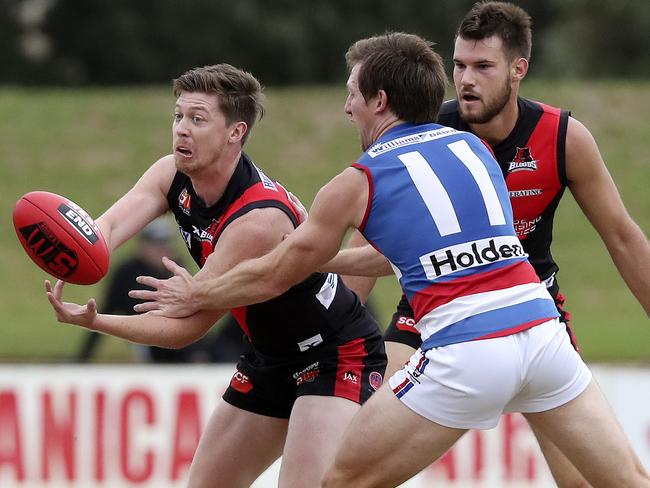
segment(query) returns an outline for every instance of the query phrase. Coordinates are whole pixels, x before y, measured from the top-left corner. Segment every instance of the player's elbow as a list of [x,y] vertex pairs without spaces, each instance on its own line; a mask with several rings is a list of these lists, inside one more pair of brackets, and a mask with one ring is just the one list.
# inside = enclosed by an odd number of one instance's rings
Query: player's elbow
[[163,343],[157,344],[160,347],[168,349],[181,349],[186,347],[190,345],[200,339],[205,333],[205,331],[198,331],[192,332],[184,331],[180,334],[175,334],[167,337],[165,341],[160,341]]
[[612,255],[627,254],[632,255],[635,250],[648,248],[648,240],[644,233],[638,225],[629,218],[612,229],[605,235],[603,235],[603,239],[609,251]]

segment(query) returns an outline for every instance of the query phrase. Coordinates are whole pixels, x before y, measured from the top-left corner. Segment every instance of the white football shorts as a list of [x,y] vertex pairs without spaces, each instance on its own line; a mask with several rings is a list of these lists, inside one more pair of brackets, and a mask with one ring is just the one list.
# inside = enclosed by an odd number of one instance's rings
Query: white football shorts
[[545,411],[562,405],[572,400],[585,390],[592,378],[591,372],[571,344],[564,324],[555,319],[509,336],[460,343],[434,348],[425,352],[418,349],[403,369],[395,373],[389,380],[390,387],[398,398],[413,411],[438,424],[452,428],[473,429],[490,429],[496,426],[501,415],[506,412],[528,413]]

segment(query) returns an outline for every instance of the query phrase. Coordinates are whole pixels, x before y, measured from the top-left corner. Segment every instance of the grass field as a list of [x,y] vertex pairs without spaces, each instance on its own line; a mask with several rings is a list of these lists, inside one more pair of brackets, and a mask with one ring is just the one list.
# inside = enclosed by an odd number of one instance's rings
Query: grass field
[[[55,322],[42,291],[43,273],[26,258],[14,234],[10,216],[14,201],[28,191],[39,189],[64,194],[96,216],[127,190],[153,161],[171,149],[170,129],[173,100],[167,87],[145,89],[85,90],[24,90],[0,88],[0,111],[3,115],[1,147],[3,177],[0,181],[0,268],[3,272],[0,284],[0,308],[2,315],[2,340],[0,344],[0,361],[64,361],[74,356],[84,332]],[[561,203],[555,228],[554,254],[562,269],[559,277],[585,357],[588,361],[650,362],[650,322],[619,276],[600,240],[568,192]],[[343,114],[344,86],[268,90],[267,116],[255,130],[246,150],[258,164],[309,204],[320,186],[355,159],[359,152],[356,132]],[[613,81],[592,83],[528,80],[522,94],[571,109],[574,115],[592,130],[631,215],[645,231],[650,231],[650,120],[650,82]],[[373,292],[382,323],[388,319],[399,294],[395,280],[385,277]],[[98,359],[108,361],[129,361],[131,356],[127,343],[111,339],[103,342]],[[101,284],[90,287],[68,286],[65,298],[82,302],[90,296],[101,297]],[[125,258],[129,247],[117,251],[113,261]]]

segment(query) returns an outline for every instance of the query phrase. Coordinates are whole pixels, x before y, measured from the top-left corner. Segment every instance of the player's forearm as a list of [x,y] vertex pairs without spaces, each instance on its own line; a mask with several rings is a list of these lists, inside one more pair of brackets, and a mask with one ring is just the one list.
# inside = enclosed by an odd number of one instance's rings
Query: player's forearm
[[392,274],[392,269],[387,259],[370,245],[346,249],[339,251],[336,256],[321,267],[322,271],[337,273],[345,275],[373,277],[379,277]]
[[200,310],[217,310],[230,309],[262,302],[269,300],[281,294],[289,288],[292,283],[286,283],[279,279],[282,275],[277,272],[269,271],[268,257],[249,260],[239,264],[228,272],[214,279],[193,282],[189,300]]
[[207,329],[187,320],[175,319],[149,314],[124,316],[120,315],[98,314],[89,329],[140,344],[151,345],[168,348],[177,348],[184,347],[199,339]]

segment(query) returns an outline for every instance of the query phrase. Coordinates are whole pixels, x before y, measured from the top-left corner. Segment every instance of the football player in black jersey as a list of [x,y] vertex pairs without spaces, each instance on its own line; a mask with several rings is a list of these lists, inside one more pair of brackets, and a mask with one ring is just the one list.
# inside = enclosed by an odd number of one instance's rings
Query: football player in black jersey
[[[337,444],[355,411],[382,383],[386,360],[382,338],[376,323],[352,292],[334,274],[314,273],[275,299],[232,310],[250,343],[250,351],[241,356],[231,383],[212,415],[203,434],[190,468],[189,487],[247,487],[282,454],[279,486],[317,486],[327,466],[332,464]],[[173,115],[173,153],[162,157],[147,170],[134,187],[96,220],[112,251],[168,209],[174,214],[189,252],[202,268],[196,275],[197,281],[221,275],[240,262],[269,253],[298,224],[286,189],[266,176],[241,149],[263,111],[261,85],[252,75],[226,64],[192,69],[174,81],[174,92],[177,98]],[[59,321],[74,324],[142,344],[171,348],[183,347],[202,337],[226,310],[204,311],[183,319],[165,318],[149,313],[127,316],[98,314],[94,298],[82,305],[62,301],[63,283],[58,281],[54,287],[47,281],[46,293]]]

